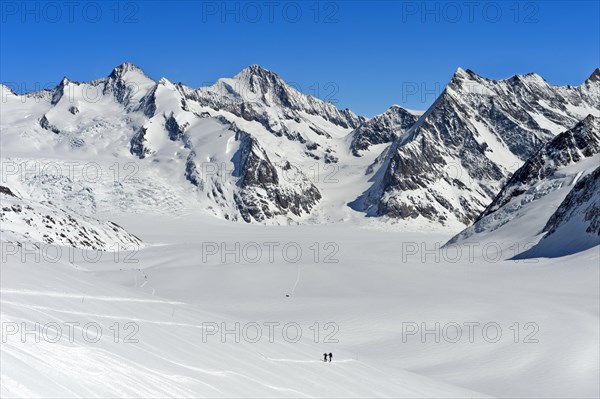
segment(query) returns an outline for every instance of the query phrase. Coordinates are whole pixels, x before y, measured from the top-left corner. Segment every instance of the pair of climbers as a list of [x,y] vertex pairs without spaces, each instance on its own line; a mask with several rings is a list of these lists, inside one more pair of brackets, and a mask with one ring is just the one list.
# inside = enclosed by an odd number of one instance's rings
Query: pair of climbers
[[328,353],[324,353],[323,356],[323,361],[326,362],[328,361],[327,358],[329,358],[329,363],[330,362],[332,361],[332,355],[333,357],[332,353],[326,354]]

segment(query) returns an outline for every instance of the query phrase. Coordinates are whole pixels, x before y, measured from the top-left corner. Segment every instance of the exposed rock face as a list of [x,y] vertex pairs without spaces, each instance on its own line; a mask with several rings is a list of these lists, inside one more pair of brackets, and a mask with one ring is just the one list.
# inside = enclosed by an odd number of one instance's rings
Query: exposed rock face
[[49,130],[56,134],[58,134],[61,132],[60,131],[57,127],[52,124],[51,124],[46,115],[44,115],[40,120],[40,126],[44,129]]
[[485,210],[478,219],[482,218],[498,210],[514,198],[525,193],[538,183],[551,177],[558,169],[571,163],[575,163],[600,153],[600,118],[590,115],[571,129],[558,135],[534,154],[521,168],[516,171],[502,190]]
[[[230,220],[242,219],[247,222],[255,221],[262,222],[277,216],[299,216],[308,214],[322,197],[320,191],[303,173],[295,163],[282,162],[286,150],[303,152],[303,157],[327,164],[337,163],[340,159],[328,141],[333,139],[327,130],[328,126],[349,131],[366,120],[347,110],[340,111],[334,105],[299,92],[283,81],[278,75],[257,66],[250,66],[231,79],[222,79],[210,87],[193,90],[180,84],[174,84],[163,78],[142,96],[136,109],[149,118],[130,139],[130,153],[142,159],[155,155],[164,144],[160,137],[166,134],[170,141],[187,151],[184,174],[186,179],[224,210],[224,217]],[[213,153],[207,157],[203,156],[208,140],[199,138],[209,126],[220,137],[234,131],[237,150],[232,158],[235,168],[234,173],[223,173],[222,166],[231,161],[221,154]],[[265,148],[253,130],[241,130],[237,125],[239,118],[248,122],[256,122],[272,135],[294,143],[293,147]],[[212,167],[218,163],[218,170],[214,176],[205,170],[207,162]],[[201,122],[206,119],[213,120],[217,124]],[[277,153],[276,162],[272,161],[273,153]],[[291,181],[283,176],[294,175]],[[123,72],[115,73],[110,75],[120,76]],[[112,82],[111,87],[121,87]],[[125,101],[131,109],[131,102]],[[229,211],[232,206],[236,212]]]
[[[350,186],[348,198],[339,201],[369,215],[405,219],[418,219],[459,228],[472,223],[495,197],[514,170],[557,134],[570,128],[589,114],[597,115],[600,102],[600,73],[598,69],[580,87],[553,87],[536,75],[515,76],[505,80],[490,80],[460,69],[434,104],[422,115],[394,106],[372,119],[360,117],[348,110],[340,110],[330,103],[302,93],[273,73],[256,65],[250,66],[231,78],[220,79],[212,86],[196,89],[162,78],[156,83],[134,65],[125,63],[117,67],[106,77],[95,81],[78,83],[65,78],[53,89],[20,96],[3,89],[10,104],[20,111],[30,104],[42,104],[31,109],[32,120],[13,120],[2,135],[26,135],[40,148],[66,147],[75,151],[95,153],[106,151],[118,158],[131,156],[160,167],[203,199],[201,206],[217,216],[232,220],[285,222],[287,218],[299,223],[321,203],[316,212],[329,207],[325,197],[331,191],[315,179],[327,166],[339,171],[344,185],[372,184],[360,197]],[[297,180],[284,178],[297,170]],[[216,167],[216,174],[206,173],[208,168]],[[96,93],[92,102],[86,93]]]
[[600,166],[595,171],[582,178],[572,189],[556,211],[550,218],[546,224],[543,231],[547,233],[546,238],[556,233],[570,222],[577,218],[584,223],[580,226],[586,233],[600,237]]
[[0,194],[2,205],[0,210],[1,232],[3,241],[14,242],[21,246],[27,242],[42,242],[47,244],[60,245],[93,250],[114,251],[122,249],[133,250],[140,248],[143,244],[141,240],[114,223],[101,221],[59,208],[48,202],[38,202],[21,198],[13,193],[8,187],[0,186]]
[[179,124],[172,114],[165,120],[165,127],[168,133],[170,140],[175,141],[180,140],[183,136],[184,131],[189,124],[185,123],[183,125],[179,125]]
[[[318,116],[330,122],[343,128],[355,128],[366,119],[356,115],[349,110],[340,110],[330,103],[302,93],[298,91],[286,83],[276,74],[257,65],[252,65],[230,79],[221,79],[212,86],[193,91],[184,89],[186,97],[212,109],[227,111],[248,121],[257,121],[274,134],[282,135],[287,133],[284,121],[310,122],[306,115]],[[319,129],[316,125],[312,127]]]
[[[566,198],[544,228],[540,225],[536,233],[550,231],[562,221],[571,218],[574,212],[586,214],[585,220],[590,222],[588,229],[594,230],[597,225],[595,212],[596,206],[593,200],[589,204],[589,210],[582,211],[579,206],[590,199],[593,194],[595,181],[598,170],[583,178],[580,177],[590,171],[589,167],[596,168],[600,161],[600,118],[590,115],[573,127],[560,134],[541,148],[515,172],[503,188],[472,225],[453,238],[449,243],[465,240],[480,233],[493,231],[518,218],[525,207],[529,207],[549,195],[563,191]],[[566,190],[573,185],[569,195]]]
[[103,95],[112,95],[118,103],[122,104],[127,111],[136,111],[140,109],[141,101],[144,96],[156,83],[147,76],[141,69],[134,65],[129,63],[125,63],[116,67],[107,78],[94,82],[92,82],[102,86]]
[[524,259],[536,257],[548,257],[552,258],[564,256],[600,247],[600,166],[578,181],[551,216],[542,231],[543,237],[532,247],[514,257],[516,259]]
[[[235,139],[240,141],[240,146],[238,152],[234,158],[237,166],[233,176],[239,176],[238,185],[242,189],[234,194],[235,201],[243,219],[248,223],[253,219],[260,222],[277,215],[285,215],[288,211],[299,217],[302,213],[310,213],[311,208],[321,199],[321,192],[298,170],[294,171],[294,185],[280,179],[277,169],[270,161],[266,153],[252,136],[245,132],[237,130]],[[281,166],[285,172],[293,167],[289,162]]]
[[350,149],[355,156],[359,156],[362,151],[369,149],[371,145],[388,143],[392,142],[405,133],[417,121],[418,116],[399,106],[393,106],[384,113],[378,115],[363,123],[353,131]]
[[457,221],[465,226],[473,222],[500,189],[510,174],[545,143],[559,133],[572,127],[589,113],[597,113],[600,106],[600,83],[592,76],[579,87],[552,87],[537,75],[515,76],[507,80],[497,81],[482,78],[472,72],[459,69],[448,86],[432,106],[405,135],[397,139],[383,158],[378,160],[379,171],[375,176],[373,186],[353,203],[353,207],[366,211],[369,215],[402,218],[422,217],[437,222]]
[[237,220],[237,215],[247,222],[264,222],[269,219],[279,216],[308,214],[321,198],[321,194],[317,187],[295,166],[287,162],[276,164],[271,161],[266,151],[251,134],[238,128],[235,124],[221,118],[219,122],[225,131],[233,132],[237,150],[232,156],[233,170],[229,171],[220,168],[208,174],[199,160],[200,156],[195,152],[193,140],[187,140],[186,147],[191,149],[186,161],[186,179],[196,186],[215,202],[226,207],[231,197],[236,212],[225,216],[231,220]]
[[9,188],[4,186],[0,186],[0,194],[3,194],[9,196],[16,197],[16,196]]
[[132,138],[130,144],[130,153],[142,159],[151,153],[150,149],[145,146],[146,140],[145,136],[147,131],[143,126]]
[[[65,91],[70,82],[66,77],[61,80],[61,81],[57,87],[53,90],[51,99],[51,103],[52,105],[56,105],[63,97],[65,95]],[[75,82],[72,83],[76,84]]]

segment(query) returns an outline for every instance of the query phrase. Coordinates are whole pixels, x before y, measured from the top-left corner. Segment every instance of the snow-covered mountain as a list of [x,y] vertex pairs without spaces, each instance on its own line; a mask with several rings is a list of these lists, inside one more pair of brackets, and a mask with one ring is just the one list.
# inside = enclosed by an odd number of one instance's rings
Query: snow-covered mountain
[[75,213],[61,208],[50,202],[39,202],[22,198],[12,191],[9,187],[0,186],[0,197],[1,201],[0,216],[1,225],[0,232],[3,241],[16,244],[21,246],[29,243],[58,245],[84,249],[108,251],[131,250],[137,250],[143,246],[142,241],[134,235],[129,233],[117,224],[109,221],[102,221]]
[[[382,114],[368,119],[296,90],[276,74],[254,64],[231,78],[220,79],[212,86],[195,89],[162,78],[156,83],[137,67],[126,63],[115,68],[107,77],[89,82],[73,82],[65,77],[54,89],[19,95],[4,86],[1,126],[4,157],[29,159],[51,153],[54,160],[87,159],[109,168],[114,163],[134,162],[140,169],[151,170],[156,178],[148,184],[160,192],[176,191],[183,202],[194,202],[209,213],[228,220],[279,224],[311,222],[316,223],[366,216],[381,216],[416,221],[455,229],[470,224],[493,199],[513,171],[545,142],[598,110],[600,102],[600,82],[598,69],[581,87],[555,87],[533,74],[498,81],[485,79],[469,71],[458,70],[443,93],[423,116],[395,105]],[[116,191],[97,187],[92,195],[117,204]],[[154,187],[159,180],[167,183],[161,187]],[[128,191],[125,184],[117,195]],[[59,194],[49,199],[61,201]]]
[[[69,152],[91,155],[91,159],[107,155],[116,157],[119,162],[129,161],[132,156],[145,161],[145,165],[160,165],[173,186],[195,187],[198,205],[216,215],[231,220],[286,223],[308,217],[312,209],[322,198],[318,173],[326,165],[335,163],[349,152],[344,137],[366,120],[347,110],[339,110],[332,104],[299,92],[282,80],[279,76],[256,65],[248,67],[232,78],[221,79],[212,86],[195,90],[180,84],[174,84],[163,78],[156,83],[133,64],[124,64],[115,68],[108,77],[85,83],[73,82],[65,77],[55,89],[19,96],[7,89],[3,92],[2,139],[8,157],[33,148],[65,158],[72,156]],[[311,180],[305,174],[310,167],[314,172]],[[23,149],[25,140],[29,148]]]
[[[598,240],[597,204],[595,202],[600,192],[596,183],[597,168],[600,163],[600,118],[590,115],[573,127],[560,134],[541,148],[515,172],[504,187],[478,218],[474,224],[450,240],[450,244],[484,240],[514,244],[520,243],[519,252],[525,249],[530,256],[535,252],[531,247],[541,238],[544,242],[550,237],[560,237],[561,244],[554,244],[553,252],[563,254],[584,249],[600,244]],[[556,231],[567,231],[567,224],[572,231],[562,235]],[[539,256],[547,255],[548,251],[540,251]]]
[[[285,82],[275,73],[254,64],[246,68],[232,78],[221,78],[213,86],[202,88],[188,94],[190,98],[202,105],[207,106],[215,110],[226,110],[249,121],[259,121],[274,134],[285,135],[290,133],[290,127],[286,124],[291,121],[298,123],[302,119],[310,124],[310,116],[316,116],[343,128],[355,128],[366,119],[356,115],[348,109],[340,110],[331,103],[323,101],[312,96],[301,93]],[[311,127],[327,137],[327,132],[320,131],[320,126],[312,123]]]
[[396,140],[387,152],[371,168],[378,172],[372,177],[373,184],[354,204],[355,208],[365,210],[369,215],[402,218],[414,218],[421,217],[444,224],[469,225],[494,197],[509,176],[544,143],[559,133],[570,128],[589,114],[598,115],[600,104],[600,82],[598,69],[580,86],[551,86],[536,74],[517,75],[505,80],[492,80],[481,77],[468,70],[458,69],[447,87],[435,102],[406,134]]
[[544,237],[533,247],[522,255],[522,257],[558,257],[582,251],[600,245],[600,166],[591,173],[579,180],[555,212],[549,219],[543,229]]
[[[485,210],[478,219],[485,217],[497,211],[515,198],[527,192],[531,187],[550,178],[560,169],[570,164],[575,163],[594,156],[600,153],[600,117],[589,115],[571,129],[558,135],[534,154],[521,168],[514,173],[502,190]],[[539,198],[542,194],[538,191],[534,197]]]
[[419,114],[410,111],[396,105],[394,105],[381,115],[378,115],[364,122],[354,130],[350,136],[352,141],[350,147],[354,155],[360,156],[361,152],[368,149],[373,145],[391,143],[404,134],[417,121]]

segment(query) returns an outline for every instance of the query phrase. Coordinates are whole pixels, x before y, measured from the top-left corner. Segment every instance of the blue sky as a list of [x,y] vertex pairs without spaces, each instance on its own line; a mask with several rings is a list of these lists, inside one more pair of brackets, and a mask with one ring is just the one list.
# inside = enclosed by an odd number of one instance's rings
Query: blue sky
[[347,107],[362,115],[370,116],[383,112],[393,103],[414,109],[425,109],[449,80],[457,67],[469,68],[486,77],[500,79],[519,73],[537,72],[552,84],[581,84],[600,63],[600,9],[598,1],[466,1],[444,2],[401,1],[373,2],[349,1],[210,1],[194,2],[124,1],[88,2],[79,0],[74,7],[68,2],[39,2],[1,1],[0,80],[26,91],[56,83],[64,76],[81,81],[107,76],[113,67],[125,61],[136,63],[152,78],[164,77],[196,87],[210,83],[220,77],[233,75],[254,62],[274,71],[303,91],[333,101],[341,108]]

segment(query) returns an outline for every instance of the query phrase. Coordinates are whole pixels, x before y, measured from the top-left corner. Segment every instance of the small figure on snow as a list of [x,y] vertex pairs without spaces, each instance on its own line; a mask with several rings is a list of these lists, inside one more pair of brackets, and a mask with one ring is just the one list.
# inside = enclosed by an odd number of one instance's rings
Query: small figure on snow
[[327,353],[325,353],[323,354],[324,360],[322,361],[327,362],[327,355],[328,357]]
[[333,357],[332,353],[330,353],[328,354],[329,360],[330,363],[332,360],[332,355]]

